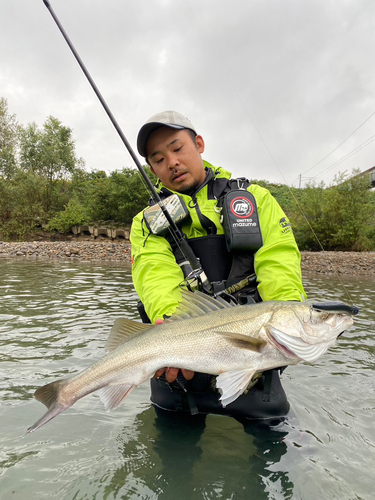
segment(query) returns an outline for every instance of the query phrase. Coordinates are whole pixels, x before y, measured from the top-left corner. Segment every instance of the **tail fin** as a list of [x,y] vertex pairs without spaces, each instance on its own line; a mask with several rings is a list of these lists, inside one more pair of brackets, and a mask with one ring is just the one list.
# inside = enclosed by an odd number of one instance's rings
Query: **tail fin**
[[43,403],[49,410],[33,425],[27,429],[27,434],[35,431],[72,405],[72,403],[67,403],[63,404],[57,400],[62,387],[67,383],[67,379],[61,379],[54,382],[48,384],[40,388],[34,393],[34,397],[39,401]]

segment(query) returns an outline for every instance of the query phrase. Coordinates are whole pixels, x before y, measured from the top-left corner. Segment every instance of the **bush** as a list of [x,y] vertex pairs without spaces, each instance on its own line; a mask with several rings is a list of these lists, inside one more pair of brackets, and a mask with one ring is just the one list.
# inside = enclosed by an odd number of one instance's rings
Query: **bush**
[[41,200],[44,187],[43,180],[38,175],[31,173],[26,173],[18,171],[13,179],[4,179],[0,177],[0,232],[3,239],[15,238],[24,239],[30,233],[34,231],[37,226],[46,221],[46,215],[43,208]]
[[312,250],[321,250],[360,251],[375,249],[375,242],[374,238],[375,230],[375,194],[369,188],[369,177],[360,175],[358,171],[353,171],[351,176],[345,173],[338,174],[335,179],[334,184],[327,188],[322,183],[318,185],[310,184],[299,192],[300,208],[296,208],[290,216],[298,245],[301,249]]
[[72,226],[79,225],[83,224],[89,220],[88,217],[86,208],[76,199],[71,199],[66,206],[64,210],[58,213],[49,221],[48,226],[48,231],[70,232]]
[[[87,205],[91,220],[111,220],[123,224],[130,224],[134,216],[143,209],[147,205],[150,198],[150,194],[144,184],[144,182],[137,170],[127,168],[120,171],[116,171],[111,173],[108,178],[98,177],[92,183],[88,195],[86,195]],[[157,179],[150,174],[151,178]]]

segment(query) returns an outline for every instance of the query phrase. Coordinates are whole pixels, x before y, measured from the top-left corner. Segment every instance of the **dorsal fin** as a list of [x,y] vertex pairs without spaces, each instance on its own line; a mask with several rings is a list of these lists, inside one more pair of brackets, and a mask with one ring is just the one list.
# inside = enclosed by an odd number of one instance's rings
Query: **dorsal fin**
[[220,297],[216,298],[211,297],[199,291],[193,292],[181,289],[182,299],[172,317],[167,321],[179,319],[188,319],[188,318],[204,316],[208,313],[228,308],[232,306]]
[[110,334],[105,347],[108,351],[112,351],[121,345],[135,337],[143,333],[147,330],[154,327],[152,325],[140,323],[126,318],[117,318],[110,332]]

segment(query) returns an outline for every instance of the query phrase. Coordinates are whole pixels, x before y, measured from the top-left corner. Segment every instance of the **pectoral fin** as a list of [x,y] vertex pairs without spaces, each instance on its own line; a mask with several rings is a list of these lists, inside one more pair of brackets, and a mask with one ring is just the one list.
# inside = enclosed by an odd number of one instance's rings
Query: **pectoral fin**
[[234,401],[245,391],[256,371],[252,369],[251,370],[231,371],[223,373],[218,376],[216,380],[216,386],[221,394],[220,400],[223,407],[225,407]]
[[260,339],[249,336],[243,335],[235,332],[225,331],[215,331],[215,333],[225,337],[228,341],[237,347],[251,350],[255,352],[261,352],[263,348],[267,343],[267,342]]

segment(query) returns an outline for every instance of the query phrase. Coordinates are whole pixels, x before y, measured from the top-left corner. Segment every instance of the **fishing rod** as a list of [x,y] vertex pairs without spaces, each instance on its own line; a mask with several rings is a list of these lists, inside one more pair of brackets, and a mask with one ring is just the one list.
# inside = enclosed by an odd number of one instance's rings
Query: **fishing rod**
[[197,258],[188,243],[184,234],[178,227],[166,207],[137,157],[135,153],[106,102],[71,41],[48,0],[42,0],[47,8],[72,52],[74,56],[86,77],[108,116],[133,160],[137,168],[147,185],[155,202],[159,206],[169,225],[169,229],[176,243],[180,248],[183,255],[190,266],[191,270],[188,274],[187,279],[200,279],[203,289],[208,293],[212,294],[212,287]]

